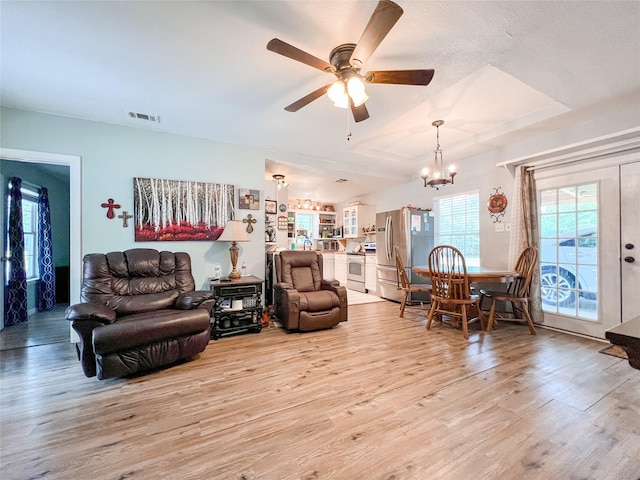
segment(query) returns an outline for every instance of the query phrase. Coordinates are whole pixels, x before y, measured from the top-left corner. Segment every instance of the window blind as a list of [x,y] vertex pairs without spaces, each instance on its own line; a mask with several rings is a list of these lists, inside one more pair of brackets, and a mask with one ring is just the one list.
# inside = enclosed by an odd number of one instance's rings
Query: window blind
[[434,208],[436,217],[435,240],[435,245],[450,245],[455,247],[463,253],[467,266],[480,266],[480,258],[479,209],[479,191],[472,191],[459,194],[434,198]]

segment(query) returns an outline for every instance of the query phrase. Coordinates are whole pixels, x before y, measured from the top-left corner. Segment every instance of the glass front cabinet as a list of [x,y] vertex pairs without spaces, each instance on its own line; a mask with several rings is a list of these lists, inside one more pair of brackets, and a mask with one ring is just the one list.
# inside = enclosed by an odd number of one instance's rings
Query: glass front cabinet
[[364,237],[367,229],[372,229],[375,219],[372,208],[367,205],[357,205],[355,206],[345,207],[343,210],[343,222],[344,230],[343,234],[344,238],[353,238]]

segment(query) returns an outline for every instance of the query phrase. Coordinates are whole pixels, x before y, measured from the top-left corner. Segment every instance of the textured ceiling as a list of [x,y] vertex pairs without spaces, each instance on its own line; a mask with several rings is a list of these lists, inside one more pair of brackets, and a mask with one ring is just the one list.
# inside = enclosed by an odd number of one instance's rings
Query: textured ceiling
[[[370,119],[357,124],[324,96],[295,113],[286,112],[283,107],[330,81],[335,77],[266,50],[266,44],[274,36],[327,61],[330,50],[341,43],[357,42],[377,1],[291,1],[1,2],[1,102],[7,106],[152,129],[260,148],[265,152],[268,179],[274,173],[284,173],[290,182],[290,196],[336,202],[415,178],[435,147],[434,119],[446,120],[439,132],[446,159],[470,157],[607,113],[618,104],[640,103],[640,2],[535,2],[398,1],[405,13],[362,69],[434,68],[435,77],[429,86],[367,85]],[[146,126],[126,118],[129,110],[160,116],[161,124]],[[335,185],[336,178],[347,178],[347,184]]]

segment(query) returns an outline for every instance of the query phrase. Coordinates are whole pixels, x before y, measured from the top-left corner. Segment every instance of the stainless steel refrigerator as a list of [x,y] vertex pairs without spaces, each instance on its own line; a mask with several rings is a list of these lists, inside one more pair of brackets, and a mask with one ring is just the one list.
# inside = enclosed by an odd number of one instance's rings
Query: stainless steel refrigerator
[[[410,267],[417,265],[427,265],[429,252],[434,248],[434,219],[427,210],[403,208],[399,210],[377,213],[376,218],[377,285],[377,294],[384,298],[400,302],[402,298],[402,292],[397,289],[397,278],[394,247],[398,247],[404,265],[407,269],[409,277],[411,283],[429,283],[429,279],[415,274]],[[428,301],[428,293],[411,293],[408,300],[413,302]]]

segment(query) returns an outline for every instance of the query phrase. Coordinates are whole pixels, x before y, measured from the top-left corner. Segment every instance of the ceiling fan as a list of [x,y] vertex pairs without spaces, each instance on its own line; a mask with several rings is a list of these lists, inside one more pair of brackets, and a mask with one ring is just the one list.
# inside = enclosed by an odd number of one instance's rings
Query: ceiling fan
[[275,38],[268,42],[267,49],[325,72],[334,74],[338,80],[323,86],[284,108],[290,112],[295,112],[317,99],[326,93],[336,106],[344,108],[350,107],[356,123],[370,118],[365,103],[368,98],[365,91],[364,83],[415,85],[429,85],[434,75],[434,69],[370,71],[363,75],[359,74],[362,67],[402,15],[404,10],[391,0],[380,0],[357,44],[348,43],[339,45],[332,50],[329,57],[330,64],[279,39]]

